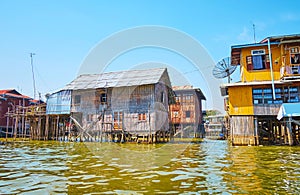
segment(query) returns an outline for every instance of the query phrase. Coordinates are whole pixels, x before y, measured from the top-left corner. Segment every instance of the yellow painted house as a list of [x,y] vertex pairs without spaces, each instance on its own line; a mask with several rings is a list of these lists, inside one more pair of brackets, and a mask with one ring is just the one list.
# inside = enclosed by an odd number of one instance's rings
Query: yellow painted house
[[[240,82],[225,84],[221,86],[221,93],[225,98],[226,110],[229,116],[230,122],[230,132],[232,144],[237,145],[256,145],[268,143],[279,144],[286,144],[288,140],[287,136],[288,132],[285,119],[281,120],[277,120],[278,113],[282,105],[300,102],[300,34],[295,35],[289,35],[268,37],[258,43],[239,45],[235,45],[231,47],[231,65],[240,66]],[[294,125],[293,131],[294,139],[294,144],[299,142],[299,136],[298,126]]]

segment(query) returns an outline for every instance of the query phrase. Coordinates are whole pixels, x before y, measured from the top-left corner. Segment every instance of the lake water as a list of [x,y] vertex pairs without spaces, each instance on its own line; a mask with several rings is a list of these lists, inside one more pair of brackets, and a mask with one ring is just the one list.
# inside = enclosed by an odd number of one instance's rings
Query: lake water
[[41,142],[12,143],[0,146],[0,194],[248,194],[300,194],[300,147],[278,146],[248,147],[232,147],[225,141],[215,141],[205,140],[200,143],[179,143],[150,145],[144,144],[89,143]]

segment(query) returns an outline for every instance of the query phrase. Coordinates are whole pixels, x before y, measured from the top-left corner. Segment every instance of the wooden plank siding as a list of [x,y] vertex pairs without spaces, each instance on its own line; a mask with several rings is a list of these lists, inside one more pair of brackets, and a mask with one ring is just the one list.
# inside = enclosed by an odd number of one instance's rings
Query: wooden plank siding
[[286,142],[281,140],[288,138],[284,135],[287,127],[291,128],[291,124],[280,123],[276,117],[280,107],[283,103],[295,103],[300,102],[300,34],[288,35],[266,37],[262,42],[239,45],[235,45],[231,46],[231,61],[232,65],[240,66],[240,82],[224,84],[221,88],[222,96],[229,96],[225,98],[225,108],[230,118],[230,129],[232,137],[232,141],[233,145],[257,145],[266,141],[277,144]]
[[281,104],[266,104],[262,105],[254,105],[254,115],[260,116],[264,116],[268,115],[277,116],[278,112],[280,108]]
[[191,88],[189,89],[174,90],[175,96],[175,103],[170,105],[170,120],[175,129],[175,134],[182,131],[182,136],[191,137],[189,136],[200,137],[205,133],[201,131],[201,127],[203,130],[202,119],[202,107],[201,100],[205,98],[200,90]]
[[231,119],[231,139],[232,145],[255,145],[256,141],[255,138],[256,140],[254,129],[255,131],[254,124],[254,117],[252,116],[232,116]]
[[241,87],[237,86],[239,87],[232,87],[228,88],[229,100],[229,114],[232,115],[253,115],[254,113],[253,108],[252,91],[252,87],[250,86],[245,86]]
[[[242,82],[261,81],[271,80],[270,68],[267,68],[263,70],[253,70],[249,68],[249,64],[247,60],[247,57],[251,57],[251,51],[253,50],[264,49],[265,51],[265,55],[269,54],[267,45],[263,46],[260,46],[243,48],[241,54],[241,59],[240,63],[241,67],[241,80]],[[282,60],[276,56],[280,56],[280,49],[281,48],[276,45],[272,45],[271,47],[273,59],[273,70],[274,80],[279,80],[280,78],[280,67],[278,63],[275,63],[275,59],[277,61]]]
[[[84,129],[88,129],[96,131],[102,129],[105,131],[111,131],[112,128],[115,131],[124,131],[135,134],[143,135],[147,135],[152,131],[153,134],[157,131],[167,131],[169,127],[168,114],[168,95],[167,88],[162,83],[156,83],[158,84],[137,86],[123,87],[104,89],[78,90],[74,90],[72,94],[72,103],[71,112],[80,117],[78,120]],[[101,101],[102,93],[106,93],[106,102]],[[100,123],[104,123],[106,125],[101,127]]]

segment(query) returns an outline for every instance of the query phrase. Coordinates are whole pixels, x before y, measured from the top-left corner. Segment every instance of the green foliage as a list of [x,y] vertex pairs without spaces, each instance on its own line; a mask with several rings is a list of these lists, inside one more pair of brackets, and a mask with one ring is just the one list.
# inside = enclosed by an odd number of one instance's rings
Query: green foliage
[[214,116],[219,115],[222,113],[220,111],[216,110],[206,110],[206,116]]

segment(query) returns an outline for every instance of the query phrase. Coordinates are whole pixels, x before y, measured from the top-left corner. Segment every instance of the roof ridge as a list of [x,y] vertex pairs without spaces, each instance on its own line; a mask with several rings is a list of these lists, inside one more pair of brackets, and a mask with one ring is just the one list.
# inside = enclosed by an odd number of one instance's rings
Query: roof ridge
[[92,75],[101,75],[105,74],[120,73],[124,73],[136,71],[143,71],[147,72],[145,71],[158,70],[164,70],[167,68],[160,67],[162,68],[158,68],[144,69],[135,69],[125,70],[117,71],[113,71],[98,73],[88,73],[82,74],[78,76],[77,77],[77,78],[81,76]]

